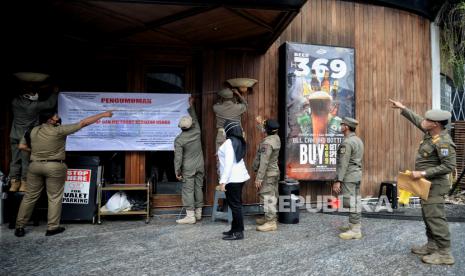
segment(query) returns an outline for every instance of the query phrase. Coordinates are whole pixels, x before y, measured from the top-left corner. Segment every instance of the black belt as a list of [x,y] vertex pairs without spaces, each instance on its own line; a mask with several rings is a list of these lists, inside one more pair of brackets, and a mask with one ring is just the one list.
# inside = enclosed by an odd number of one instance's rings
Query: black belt
[[52,162],[65,163],[65,161],[63,160],[33,160],[33,162]]

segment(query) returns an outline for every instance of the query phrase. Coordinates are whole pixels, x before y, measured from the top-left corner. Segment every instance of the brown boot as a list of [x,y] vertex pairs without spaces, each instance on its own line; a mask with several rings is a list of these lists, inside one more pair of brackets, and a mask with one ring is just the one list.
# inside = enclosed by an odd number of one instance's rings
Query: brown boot
[[262,225],[266,223],[266,219],[263,217],[258,218],[256,220],[256,224],[258,225]]
[[19,190],[19,192],[26,192],[27,181],[25,180],[21,180]]
[[256,229],[258,231],[264,232],[275,231],[277,230],[277,224],[275,220],[271,221],[268,221],[262,225],[257,226]]
[[450,252],[450,248],[442,248],[429,255],[426,255],[422,257],[422,261],[429,264],[440,265],[444,264],[449,265],[453,265],[455,262],[454,258],[451,254]]
[[177,220],[175,221],[179,224],[194,224],[196,223],[195,212],[194,210],[187,210],[186,212],[186,216],[182,219]]
[[344,232],[346,232],[350,230],[351,228],[351,224],[347,224],[349,225],[345,225],[338,227],[339,231]]
[[10,183],[11,185],[9,191],[12,192],[17,192],[20,187],[21,183],[21,181],[15,179],[11,179]]
[[429,241],[425,244],[421,246],[414,246],[411,248],[411,252],[418,255],[428,255],[433,253],[438,250],[438,248],[435,242],[431,240],[427,240]]
[[349,230],[340,234],[339,235],[340,238],[344,240],[357,239],[361,239],[362,237],[361,228],[361,224],[350,224],[349,228],[350,228]]

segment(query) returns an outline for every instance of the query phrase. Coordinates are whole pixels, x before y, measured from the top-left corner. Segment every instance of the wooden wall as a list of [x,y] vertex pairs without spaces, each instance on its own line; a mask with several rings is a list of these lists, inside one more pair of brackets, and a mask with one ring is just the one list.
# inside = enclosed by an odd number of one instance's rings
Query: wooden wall
[[[217,100],[214,92],[222,88],[226,79],[237,77],[250,77],[260,80],[248,95],[249,112],[242,118],[248,141],[247,165],[250,169],[257,145],[264,136],[255,128],[254,118],[258,115],[277,118],[278,114],[278,49],[285,41],[315,44],[321,44],[356,48],[356,116],[360,123],[358,133],[365,143],[364,169],[362,191],[364,196],[377,195],[379,185],[381,181],[394,179],[398,171],[413,167],[415,151],[421,138],[420,133],[388,105],[388,98],[398,99],[421,114],[431,106],[431,73],[429,21],[419,16],[406,12],[384,7],[336,0],[309,0],[300,13],[265,54],[230,50],[191,50],[190,54],[200,53],[200,58],[190,62],[194,75],[191,79],[199,79],[188,89],[192,91],[202,90],[201,104],[204,152],[206,164],[206,204],[212,204],[215,184],[217,184],[215,149],[216,128],[212,106]],[[7,111],[10,99],[0,102],[1,110],[1,167],[4,172],[8,172],[9,152],[9,125],[11,121],[11,114]],[[127,183],[144,182],[144,153],[127,153],[126,160]],[[128,75],[129,91],[139,91],[144,89],[140,79],[143,70],[137,68],[144,65],[133,65],[141,58],[126,53],[120,55],[129,61]],[[315,196],[330,193],[329,184],[324,183],[301,183],[301,194]],[[258,202],[253,182],[254,174],[250,172],[252,176],[244,192],[244,202],[250,204]],[[156,55],[159,51],[153,50],[151,54]],[[159,58],[153,58],[153,62],[159,62]],[[74,66],[71,62],[67,66]]]
[[[380,182],[384,180],[393,180],[399,170],[413,169],[415,152],[422,134],[400,116],[398,111],[392,110],[388,102],[389,97],[400,100],[417,112],[422,113],[431,107],[431,70],[429,21],[419,16],[406,12],[384,7],[332,0],[310,0],[302,9],[300,13],[264,55],[222,50],[212,50],[203,53],[203,125],[207,175],[206,199],[207,204],[211,204],[217,179],[214,154],[215,148],[214,143],[216,131],[212,106],[216,100],[216,95],[210,93],[222,88],[226,79],[236,77],[254,77],[260,81],[247,96],[249,111],[243,118],[243,124],[246,131],[248,144],[247,167],[251,167],[256,148],[262,137],[254,125],[254,118],[258,115],[277,118],[278,114],[278,47],[286,41],[349,47],[356,48],[356,116],[360,123],[357,133],[364,140],[365,148],[362,192],[364,196],[377,196]],[[324,183],[301,183],[301,195],[330,194],[329,184]],[[252,180],[248,182],[244,194],[245,203],[259,202]]]

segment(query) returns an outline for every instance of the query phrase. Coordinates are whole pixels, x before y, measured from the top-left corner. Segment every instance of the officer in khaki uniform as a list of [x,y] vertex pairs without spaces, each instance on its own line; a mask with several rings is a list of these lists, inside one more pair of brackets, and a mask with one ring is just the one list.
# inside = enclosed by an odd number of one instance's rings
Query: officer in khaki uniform
[[337,153],[337,166],[336,171],[337,177],[335,182],[333,185],[333,190],[337,193],[343,192],[343,204],[344,208],[349,208],[349,225],[339,229],[344,232],[339,234],[340,238],[345,240],[352,239],[358,239],[362,238],[361,225],[360,221],[361,215],[360,188],[362,176],[362,163],[364,150],[364,146],[362,140],[356,136],[355,131],[358,125],[358,121],[352,118],[344,117],[341,123],[341,131],[344,135],[344,140],[339,147]]
[[[277,133],[280,125],[274,120],[269,119],[264,122],[264,129],[267,135],[260,144],[253,163],[253,168],[256,173],[255,185],[258,191],[261,203],[265,203],[264,207],[265,214],[264,218],[260,218],[256,220],[257,226],[257,231],[267,232],[268,231],[274,231],[277,229],[276,214],[276,204],[279,196],[278,189],[278,185],[280,173],[278,165],[278,160],[281,143],[280,139]],[[270,202],[276,202],[274,206],[270,206]]]
[[[39,82],[28,82],[22,95],[13,99],[11,106],[13,114],[13,120],[10,135],[10,142],[12,157],[10,164],[10,172],[11,184],[10,191],[13,192],[19,191],[24,192],[26,188],[26,182],[30,156],[27,152],[19,150],[18,147],[19,143],[25,132],[29,130],[33,127],[37,126],[38,122],[39,113],[45,110],[53,108],[56,105],[58,93],[57,87],[47,100],[43,101],[39,101],[39,96],[36,90]],[[33,74],[44,75],[38,73],[28,73]]]
[[[218,130],[216,140],[216,153],[219,147],[224,143],[225,139],[225,135],[223,126],[225,121],[228,120],[235,121],[241,123],[241,116],[247,109],[247,103],[244,97],[236,90],[232,90],[228,88],[226,88],[219,91],[218,94],[220,98],[220,103],[213,104],[213,110],[216,115],[216,126]],[[234,94],[238,96],[240,102],[235,104],[234,100]]]
[[415,171],[411,172],[414,178],[419,178],[423,177],[431,182],[428,200],[421,200],[423,218],[426,228],[427,243],[425,245],[412,247],[411,251],[415,254],[422,255],[422,261],[431,264],[445,264],[452,265],[455,261],[450,251],[451,242],[449,229],[445,214],[444,205],[444,197],[448,192],[450,187],[449,174],[456,168],[456,159],[455,144],[445,128],[451,116],[451,112],[440,110],[430,110],[425,113],[425,118],[421,117],[398,101],[390,100],[394,108],[401,108],[401,114],[421,130],[424,134],[423,139],[420,144],[415,161]]
[[42,124],[33,128],[30,133],[30,144],[27,143],[28,138],[23,138],[20,143],[20,150],[31,150],[31,162],[28,173],[28,185],[26,188],[26,192],[19,209],[16,224],[15,235],[21,237],[25,235],[24,228],[30,218],[35,205],[40,196],[41,192],[45,184],[48,200],[48,224],[46,236],[56,235],[66,230],[59,226],[64,188],[64,184],[66,179],[67,167],[65,163],[65,153],[66,137],[86,126],[94,123],[103,117],[112,117],[112,112],[108,111],[84,119],[78,123],[66,125],[61,125],[59,116],[54,113],[43,114],[40,116]]
[[175,139],[174,144],[175,152],[174,163],[175,171],[177,179],[183,181],[182,194],[183,205],[186,209],[187,214],[185,218],[175,221],[180,224],[194,224],[197,220],[201,220],[202,216],[203,196],[204,164],[201,140],[201,131],[193,105],[193,98],[189,98],[190,106],[188,110],[190,116],[183,116],[178,124],[182,131]]

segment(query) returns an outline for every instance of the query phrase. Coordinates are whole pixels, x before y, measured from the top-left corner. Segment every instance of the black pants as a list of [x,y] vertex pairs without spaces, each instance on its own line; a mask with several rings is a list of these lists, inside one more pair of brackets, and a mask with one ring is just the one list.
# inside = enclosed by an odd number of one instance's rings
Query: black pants
[[226,192],[225,192],[229,207],[231,208],[232,214],[232,218],[231,232],[240,232],[244,231],[243,215],[242,210],[242,189],[245,182],[239,183],[228,183],[226,186]]

